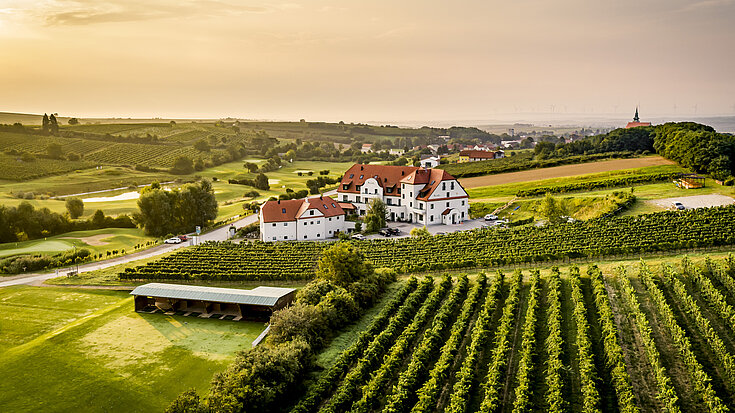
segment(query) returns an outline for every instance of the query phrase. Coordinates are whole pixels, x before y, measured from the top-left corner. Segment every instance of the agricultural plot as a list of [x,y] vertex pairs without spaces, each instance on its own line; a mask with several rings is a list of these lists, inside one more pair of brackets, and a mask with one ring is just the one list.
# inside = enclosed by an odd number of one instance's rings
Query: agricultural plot
[[83,410],[91,412],[128,411],[162,411],[179,393],[192,388],[205,389],[213,376],[232,362],[237,351],[247,349],[263,328],[263,323],[231,322],[154,314],[140,314],[133,312],[133,300],[126,291],[86,290],[52,287],[11,287],[0,290],[0,374],[11,379],[0,382],[0,410],[6,412],[77,411],[83,406]]
[[732,370],[735,351],[735,332],[731,323],[733,294],[727,287],[735,285],[735,257],[719,261],[707,259],[697,266],[685,259],[679,266],[652,270],[644,262],[628,273],[623,267],[604,274],[596,265],[547,270],[517,271],[511,274],[464,276],[407,282],[383,311],[360,323],[369,326],[322,371],[314,373],[292,408],[292,412],[457,412],[596,412],[605,411],[638,412],[728,411],[735,401]]
[[[428,271],[455,268],[486,267],[528,262],[540,262],[573,258],[633,254],[735,244],[735,206],[701,210],[667,211],[640,217],[623,217],[591,220],[547,227],[526,226],[501,230],[486,229],[421,238],[409,238],[361,241],[353,241],[374,266],[393,268],[400,272]],[[185,250],[144,266],[127,269],[120,277],[124,279],[177,279],[270,280],[306,279],[313,277],[315,265],[322,250],[329,243],[317,242],[286,242],[270,243],[256,242],[239,244],[212,243]]]

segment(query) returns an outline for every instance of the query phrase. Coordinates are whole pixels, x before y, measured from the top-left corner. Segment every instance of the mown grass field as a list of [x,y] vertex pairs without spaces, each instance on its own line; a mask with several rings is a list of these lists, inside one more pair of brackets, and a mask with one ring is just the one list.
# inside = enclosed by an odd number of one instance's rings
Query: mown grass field
[[71,232],[43,239],[11,243],[0,244],[0,258],[16,255],[27,254],[52,254],[73,249],[75,247],[88,249],[94,253],[124,249],[128,252],[132,252],[137,244],[154,240],[154,238],[146,236],[140,228],[105,228],[103,229]]
[[190,388],[205,390],[214,373],[222,370],[233,360],[235,352],[248,348],[264,327],[262,323],[248,322],[231,322],[154,314],[138,314],[133,311],[133,301],[127,292],[103,290],[86,290],[52,287],[8,287],[0,290],[0,374],[7,379],[0,382],[0,411],[12,412],[64,411],[119,412],[162,411],[180,393]]

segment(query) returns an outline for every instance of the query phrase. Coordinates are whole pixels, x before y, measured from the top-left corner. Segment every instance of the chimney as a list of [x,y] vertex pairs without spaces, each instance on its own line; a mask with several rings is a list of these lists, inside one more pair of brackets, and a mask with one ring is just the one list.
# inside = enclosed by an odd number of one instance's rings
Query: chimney
[[320,194],[320,200],[323,200],[323,194]]
[[360,168],[361,171],[364,170],[364,166],[362,164]]
[[279,205],[281,200],[279,199],[278,199],[277,202]]

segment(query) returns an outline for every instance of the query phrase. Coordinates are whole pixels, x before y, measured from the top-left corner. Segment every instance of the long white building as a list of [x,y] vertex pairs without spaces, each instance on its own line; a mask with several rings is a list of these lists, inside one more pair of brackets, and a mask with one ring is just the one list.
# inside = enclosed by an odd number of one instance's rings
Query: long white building
[[427,169],[417,167],[355,164],[344,174],[338,189],[338,199],[343,208],[353,208],[357,214],[364,215],[372,198],[379,198],[386,204],[389,221],[413,222],[426,225],[449,224],[457,224],[469,219],[469,199],[465,190],[453,176],[441,169]]
[[261,240],[268,241],[322,240],[335,237],[338,232],[345,232],[351,225],[345,219],[345,213],[338,202],[327,196],[305,199],[269,201],[262,205],[259,215]]

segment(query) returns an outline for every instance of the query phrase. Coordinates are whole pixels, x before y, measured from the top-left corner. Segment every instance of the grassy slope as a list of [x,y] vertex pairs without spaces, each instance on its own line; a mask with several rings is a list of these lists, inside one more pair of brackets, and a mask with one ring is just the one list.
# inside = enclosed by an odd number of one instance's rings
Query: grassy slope
[[[142,230],[137,228],[106,228],[97,230],[75,231],[44,239],[13,243],[0,244],[0,258],[18,254],[41,253],[55,253],[76,248],[86,248],[94,252],[101,252],[125,249],[132,252],[134,246],[139,243],[153,240],[154,238],[146,236]],[[106,235],[98,240],[106,245],[90,245],[84,242],[84,238]]]
[[225,368],[237,350],[248,348],[263,328],[262,323],[228,322],[152,314],[138,314],[132,311],[132,300],[126,292],[99,290],[80,290],[61,288],[13,287],[0,290],[0,354],[0,374],[13,379],[0,382],[0,411],[76,411],[81,405],[87,411],[161,411],[181,392],[189,388],[206,389],[213,374]]

